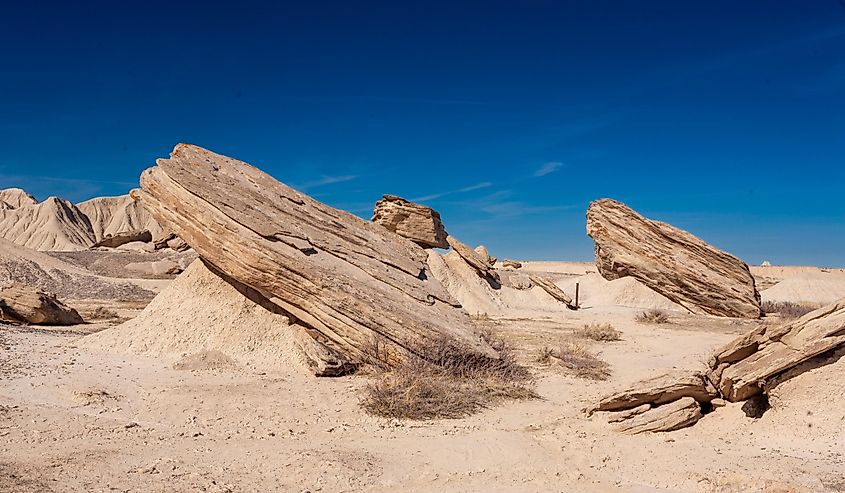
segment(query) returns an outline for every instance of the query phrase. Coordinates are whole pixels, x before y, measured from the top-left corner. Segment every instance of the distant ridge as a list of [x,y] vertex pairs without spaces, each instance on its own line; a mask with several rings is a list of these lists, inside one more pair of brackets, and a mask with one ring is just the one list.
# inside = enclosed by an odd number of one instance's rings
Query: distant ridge
[[0,237],[18,245],[40,251],[84,251],[106,236],[122,232],[147,229],[157,238],[162,235],[162,229],[146,211],[128,195],[94,198],[76,205],[68,201],[55,197],[50,197],[39,203],[30,194],[18,188],[0,189]]

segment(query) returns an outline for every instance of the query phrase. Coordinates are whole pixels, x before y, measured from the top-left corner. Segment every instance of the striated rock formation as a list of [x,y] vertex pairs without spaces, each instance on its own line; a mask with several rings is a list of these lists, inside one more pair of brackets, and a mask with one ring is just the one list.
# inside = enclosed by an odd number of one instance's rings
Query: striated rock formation
[[429,207],[410,202],[400,197],[392,195],[383,195],[383,198],[376,203],[372,221],[381,225],[389,230],[413,241],[424,248],[449,248],[446,238],[447,234],[441,220],[440,214]]
[[[758,418],[765,410],[768,391],[804,372],[837,359],[845,347],[845,299],[838,302],[810,313],[796,320],[774,327],[762,326],[738,338],[716,351],[709,363],[709,370],[704,374],[693,372],[675,372],[636,383],[628,389],[606,397],[590,410],[590,414],[597,411],[621,412],[632,415],[640,413],[644,404],[650,407],[679,402],[683,399],[693,399],[703,408],[717,408],[723,405],[722,399],[732,402],[746,401],[747,413]],[[678,408],[671,419],[692,424],[698,419],[688,406],[677,404]],[[609,421],[615,422],[628,418],[618,415]]]
[[147,211],[134,199],[131,194],[112,197],[98,197],[77,204],[78,208],[88,217],[95,240],[99,242],[110,236],[114,236],[121,233],[148,230],[154,239],[162,236],[162,229]]
[[640,407],[636,413],[630,413],[617,421],[616,431],[628,434],[635,434],[647,432],[665,432],[672,431],[693,425],[702,417],[701,406],[693,397],[684,397],[671,403],[657,407],[651,408]]
[[427,251],[378,225],[330,207],[292,189],[250,165],[194,146],[179,144],[168,158],[142,173],[140,199],[160,225],[187,241],[209,265],[260,293],[326,340],[329,345],[354,362],[363,360],[375,338],[385,345],[389,364],[447,337],[478,355],[494,358],[498,355],[474,333],[470,319],[439,283],[426,274]]
[[42,251],[79,251],[89,248],[95,241],[88,218],[72,203],[51,196],[41,203],[21,205],[15,208],[0,208],[0,236],[19,245]]
[[765,392],[766,388],[775,385],[801,364],[819,356],[845,346],[845,299],[808,314],[798,319],[773,328],[763,326],[733,341],[716,352],[710,362],[711,370],[709,376],[725,399],[732,402],[741,401]]
[[662,222],[652,221],[640,215],[620,202],[608,199],[603,199],[590,204],[587,214],[587,234],[595,240],[596,264],[601,275],[608,280],[629,276],[634,277],[652,289],[694,313],[757,319],[760,315],[760,296],[748,267],[743,261],[711,246],[689,233]]
[[46,293],[33,287],[19,284],[15,284],[0,290],[0,320],[22,323],[49,325],[65,325],[82,324],[83,320],[77,311],[68,307],[58,300],[54,294]]
[[154,241],[154,250],[159,250],[169,248],[178,252],[188,251],[191,247],[186,242],[173,233],[169,233]]

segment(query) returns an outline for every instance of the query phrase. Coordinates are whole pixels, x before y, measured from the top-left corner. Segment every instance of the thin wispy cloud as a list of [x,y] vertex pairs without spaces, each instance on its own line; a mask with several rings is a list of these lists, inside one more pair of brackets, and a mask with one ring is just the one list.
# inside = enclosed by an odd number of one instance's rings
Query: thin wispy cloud
[[482,182],[462,188],[428,195],[409,199],[412,201],[417,202],[421,202],[433,200],[452,195],[470,192],[473,191],[490,187],[494,184],[490,182]]
[[544,164],[534,172],[534,177],[540,177],[548,175],[557,171],[562,167],[563,167],[563,163],[555,161],[551,161]]
[[293,186],[298,190],[303,191],[323,186],[346,182],[356,179],[359,175],[325,175],[318,179]]

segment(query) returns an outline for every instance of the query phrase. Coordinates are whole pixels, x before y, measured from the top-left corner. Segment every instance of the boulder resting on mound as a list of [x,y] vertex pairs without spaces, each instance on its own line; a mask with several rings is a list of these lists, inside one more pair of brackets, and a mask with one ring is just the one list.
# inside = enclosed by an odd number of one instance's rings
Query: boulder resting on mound
[[372,221],[383,226],[387,229],[409,239],[424,248],[449,248],[446,238],[447,234],[438,212],[429,207],[411,202],[397,196],[387,194],[376,203]]

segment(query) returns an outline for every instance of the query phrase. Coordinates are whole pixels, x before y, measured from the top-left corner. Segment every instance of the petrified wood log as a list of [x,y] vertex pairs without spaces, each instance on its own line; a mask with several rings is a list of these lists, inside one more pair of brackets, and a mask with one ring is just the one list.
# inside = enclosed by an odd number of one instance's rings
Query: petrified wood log
[[550,279],[537,275],[530,275],[529,277],[532,282],[543,289],[548,294],[557,300],[565,304],[569,308],[574,310],[578,308],[574,306],[572,298],[561,289]]
[[447,337],[484,356],[497,357],[494,351],[476,336],[468,316],[426,269],[426,252],[414,243],[351,214],[327,206],[283,184],[250,165],[194,146],[179,144],[168,159],[159,159],[156,166],[142,173],[140,199],[165,230],[172,231],[194,248],[204,260],[241,283],[256,289],[308,327],[318,332],[353,361],[361,359],[374,337],[384,341],[398,358]]
[[587,234],[595,240],[596,265],[602,277],[611,280],[631,275],[655,291],[695,313],[748,318],[758,318],[760,314],[760,295],[747,265],[735,257],[713,247],[691,234],[665,223],[649,220],[621,203],[610,199],[603,199],[590,204],[587,214]]
[[484,257],[454,237],[450,235],[446,237],[448,243],[461,258],[477,271],[480,276],[488,278],[498,284],[502,283],[501,282],[499,275],[489,262],[489,257]]
[[702,417],[701,408],[698,402],[691,397],[686,397],[658,407],[654,407],[644,412],[628,416],[617,425],[616,430],[627,434],[636,434],[646,432],[663,432],[672,431],[693,425]]

